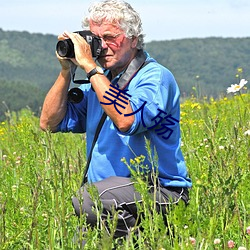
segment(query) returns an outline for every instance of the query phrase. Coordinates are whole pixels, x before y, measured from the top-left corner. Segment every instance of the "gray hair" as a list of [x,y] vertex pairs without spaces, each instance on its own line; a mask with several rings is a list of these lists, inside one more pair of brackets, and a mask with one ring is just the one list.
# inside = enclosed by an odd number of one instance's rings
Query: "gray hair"
[[124,31],[127,38],[131,38],[136,37],[138,38],[137,49],[143,49],[144,45],[144,36],[142,33],[142,24],[141,19],[138,13],[132,8],[130,4],[124,1],[118,0],[105,0],[100,2],[94,3],[89,9],[89,15],[84,18],[82,24],[82,28],[89,28],[90,19],[99,24],[101,24],[104,19],[111,23],[115,23]]

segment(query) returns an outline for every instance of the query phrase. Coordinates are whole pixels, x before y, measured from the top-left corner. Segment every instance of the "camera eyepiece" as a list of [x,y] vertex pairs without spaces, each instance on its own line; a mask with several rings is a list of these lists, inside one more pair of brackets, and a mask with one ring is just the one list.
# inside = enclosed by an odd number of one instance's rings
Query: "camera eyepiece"
[[[92,32],[88,30],[83,30],[85,31],[79,31],[73,32],[80,34],[87,42],[90,45],[92,54],[93,57],[97,58],[100,54],[102,50],[102,44],[101,39],[95,36]],[[71,58],[75,58],[74,45],[71,40],[72,39],[66,39],[64,40],[58,41],[56,46],[56,50],[59,56],[64,57]]]

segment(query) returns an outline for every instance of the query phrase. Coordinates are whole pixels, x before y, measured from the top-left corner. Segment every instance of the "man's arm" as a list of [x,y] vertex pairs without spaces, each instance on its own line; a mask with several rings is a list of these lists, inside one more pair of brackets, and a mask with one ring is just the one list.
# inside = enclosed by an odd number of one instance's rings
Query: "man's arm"
[[40,119],[40,128],[43,130],[49,130],[53,132],[55,132],[58,125],[61,122],[65,115],[67,107],[68,90],[69,88],[71,78],[70,73],[70,63],[72,62],[67,62],[68,61],[64,60],[65,62],[61,62],[62,65],[62,69],[57,79],[45,98]]

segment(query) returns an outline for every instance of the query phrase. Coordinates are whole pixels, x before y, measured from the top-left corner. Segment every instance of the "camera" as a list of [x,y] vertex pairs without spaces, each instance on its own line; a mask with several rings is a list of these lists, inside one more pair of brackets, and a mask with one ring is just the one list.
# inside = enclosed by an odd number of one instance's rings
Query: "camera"
[[[93,57],[97,58],[100,54],[102,50],[102,44],[101,39],[94,35],[91,31],[87,30],[83,30],[85,31],[79,31],[73,32],[80,34],[87,42],[90,45],[92,54]],[[71,39],[67,39],[58,41],[56,46],[56,50],[59,56],[64,57],[70,58],[74,58],[75,57],[74,46],[73,41],[72,43]]]

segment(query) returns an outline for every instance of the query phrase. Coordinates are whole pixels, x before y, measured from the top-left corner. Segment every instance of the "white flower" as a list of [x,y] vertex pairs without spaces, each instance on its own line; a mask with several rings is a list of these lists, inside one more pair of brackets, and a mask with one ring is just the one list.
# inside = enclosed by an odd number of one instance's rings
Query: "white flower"
[[219,150],[224,150],[224,146],[220,145],[219,148]]
[[240,250],[247,250],[246,247],[241,246],[237,249]]
[[215,239],[214,240],[214,244],[220,244],[221,242],[222,241],[218,238],[217,238]]
[[196,239],[193,237],[191,237],[189,238],[192,245],[195,245],[196,243]]
[[21,207],[20,209],[20,213],[23,214],[25,211],[24,207]]
[[246,136],[250,136],[250,130],[248,130],[244,132],[245,137]]
[[233,93],[237,92],[243,88],[246,84],[248,81],[244,80],[246,79],[241,79],[240,83],[238,84],[232,84],[230,85],[232,86],[227,88],[227,93]]

